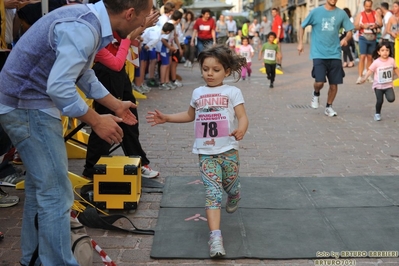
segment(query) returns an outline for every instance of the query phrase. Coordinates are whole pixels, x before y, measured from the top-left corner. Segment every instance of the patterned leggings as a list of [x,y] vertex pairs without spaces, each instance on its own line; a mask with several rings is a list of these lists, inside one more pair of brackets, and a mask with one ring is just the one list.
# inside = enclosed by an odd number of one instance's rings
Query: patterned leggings
[[199,155],[201,176],[203,181],[206,193],[206,198],[205,209],[221,209],[223,190],[228,194],[229,199],[236,199],[240,197],[240,182],[238,177],[239,167],[239,161],[238,150],[233,149],[223,153],[214,155],[205,155],[201,154]]

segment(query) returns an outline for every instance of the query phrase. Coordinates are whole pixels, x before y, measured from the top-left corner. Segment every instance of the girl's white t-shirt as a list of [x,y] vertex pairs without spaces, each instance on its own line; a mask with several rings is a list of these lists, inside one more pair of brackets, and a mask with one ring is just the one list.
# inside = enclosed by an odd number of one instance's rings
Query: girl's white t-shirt
[[241,45],[239,49],[239,51],[240,55],[246,58],[247,63],[251,62],[252,60],[251,53],[254,53],[254,50],[252,46],[248,44],[249,45]]
[[196,154],[219,154],[232,149],[239,150],[239,145],[234,136],[230,136],[228,135],[238,127],[238,121],[234,109],[237,105],[245,103],[241,90],[235,86],[225,85],[217,87],[212,87],[202,86],[194,90],[192,96],[190,104],[195,110],[194,131],[195,135],[195,139],[192,152]]

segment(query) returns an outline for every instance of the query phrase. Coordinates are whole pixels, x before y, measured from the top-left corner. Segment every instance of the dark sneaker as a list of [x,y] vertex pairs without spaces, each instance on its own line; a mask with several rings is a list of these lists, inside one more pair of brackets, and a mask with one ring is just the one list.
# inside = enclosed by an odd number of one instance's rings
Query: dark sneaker
[[16,205],[19,201],[19,197],[17,196],[11,196],[0,188],[0,208],[10,207]]
[[269,87],[270,88],[274,88],[274,86],[272,82]]
[[19,155],[18,151],[15,151],[13,159],[13,164],[20,165],[24,164],[23,163]]
[[238,202],[239,202],[241,198],[235,199],[231,199],[228,197],[226,204],[226,212],[229,213],[234,213],[238,208]]
[[213,258],[217,258],[226,255],[225,248],[224,250],[223,244],[223,240],[222,236],[214,236],[216,237],[211,237],[208,243],[209,244],[210,252],[210,257]]
[[4,182],[9,184],[11,185],[15,185],[20,182],[25,180],[25,176],[18,172],[16,172],[12,174],[7,176],[4,178],[0,179],[0,182]]
[[147,81],[147,86],[152,87],[158,87],[159,85],[159,84],[155,79],[151,79]]
[[14,147],[10,149],[3,157],[3,158],[2,162],[7,161],[11,161],[13,160],[16,149]]

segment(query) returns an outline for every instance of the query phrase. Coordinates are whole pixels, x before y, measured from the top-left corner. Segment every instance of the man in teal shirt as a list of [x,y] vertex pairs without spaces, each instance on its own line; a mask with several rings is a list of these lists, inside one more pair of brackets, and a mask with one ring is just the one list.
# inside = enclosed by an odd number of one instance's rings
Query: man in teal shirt
[[[345,12],[336,6],[337,0],[327,0],[325,5],[319,7],[312,10],[302,23],[299,34],[298,48],[299,54],[303,52],[303,40],[304,28],[310,25],[312,25],[310,58],[313,59],[312,77],[315,78],[314,91],[312,98],[311,107],[315,109],[319,107],[319,101],[320,91],[323,87],[327,76],[329,83],[329,88],[325,115],[332,117],[338,114],[332,109],[332,104],[336,96],[338,88],[338,84],[342,84],[345,74],[342,67],[341,56],[341,46],[345,46],[352,37],[351,29],[354,29],[354,26]],[[339,41],[339,30],[344,27],[348,32],[345,38]]]

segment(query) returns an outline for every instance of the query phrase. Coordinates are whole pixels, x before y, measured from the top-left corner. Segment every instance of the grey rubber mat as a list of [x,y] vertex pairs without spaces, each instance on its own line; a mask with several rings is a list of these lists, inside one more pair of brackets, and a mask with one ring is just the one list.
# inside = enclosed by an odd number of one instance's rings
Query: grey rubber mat
[[142,192],[147,193],[162,193],[163,191],[164,184],[161,183],[157,181],[143,177],[142,178]]
[[[378,207],[364,208],[355,207],[347,208],[308,209],[294,210],[259,209],[250,209],[240,208],[235,214],[227,214],[223,209],[221,226],[226,252],[226,259],[250,258],[265,259],[311,259],[316,258],[316,253],[326,251],[330,252],[357,251],[398,251],[399,247],[397,223],[399,216],[399,209],[395,207]],[[209,236],[209,232],[203,208],[161,208],[158,220],[151,252],[151,258],[163,259],[204,259],[209,258],[209,251],[207,243]]]
[[[399,177],[352,177],[348,178],[336,177],[293,177],[287,178],[241,177],[241,189],[242,199],[239,206],[245,208],[296,209],[306,208],[347,207],[352,207],[389,206],[398,205],[399,201],[399,190],[395,188],[399,187]],[[202,182],[199,177],[167,177],[165,183],[164,192],[161,203],[161,207],[204,207],[205,195]]]
[[[242,198],[238,212],[228,215],[223,208],[221,228],[228,259],[243,258],[272,259],[314,259],[318,251],[338,252],[347,251],[399,251],[399,231],[396,224],[399,219],[399,195],[397,191],[399,186],[399,178],[395,177],[307,178],[298,177],[288,178],[243,177],[241,181],[242,189]],[[204,207],[204,188],[198,177],[167,177],[165,184],[163,197],[150,257],[157,258],[205,259],[210,257],[207,243],[209,234]]]

